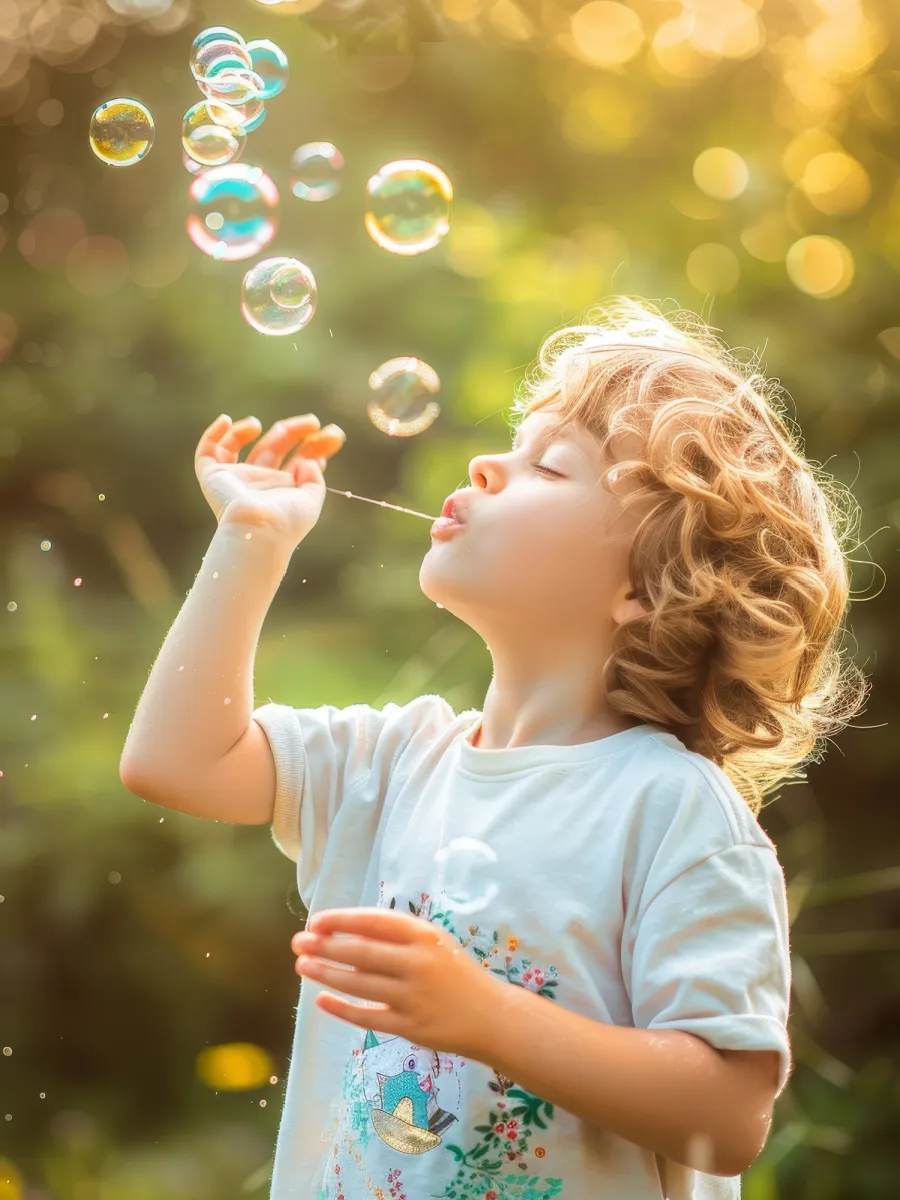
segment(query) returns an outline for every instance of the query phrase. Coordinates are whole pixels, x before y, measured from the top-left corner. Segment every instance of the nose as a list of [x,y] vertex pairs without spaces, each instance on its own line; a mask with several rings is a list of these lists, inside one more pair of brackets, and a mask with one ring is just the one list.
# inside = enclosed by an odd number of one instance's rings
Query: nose
[[502,480],[505,469],[505,455],[499,454],[482,454],[474,457],[469,463],[469,475],[473,486],[489,490],[495,489]]

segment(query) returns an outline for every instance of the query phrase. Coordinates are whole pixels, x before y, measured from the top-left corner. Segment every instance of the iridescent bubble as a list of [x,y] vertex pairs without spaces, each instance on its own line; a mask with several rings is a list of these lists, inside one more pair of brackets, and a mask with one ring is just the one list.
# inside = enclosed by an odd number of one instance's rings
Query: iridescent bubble
[[242,314],[247,323],[260,332],[270,336],[282,336],[295,333],[310,321],[315,312],[317,297],[316,281],[310,269],[298,260],[287,257],[274,257],[255,264],[245,275],[242,287]]
[[390,436],[407,437],[420,433],[429,427],[440,413],[440,405],[430,398],[440,390],[440,380],[433,368],[416,357],[401,357],[386,362],[370,374],[369,385],[374,395],[367,405],[368,416],[375,427]]
[[261,96],[264,86],[264,80],[254,71],[242,68],[238,69],[229,69],[212,73],[204,79],[196,81],[200,89],[210,100],[235,106],[242,105]]
[[264,101],[258,97],[249,100],[242,104],[232,106],[232,111],[238,114],[241,123],[241,127],[245,133],[250,133],[259,127],[266,118],[266,107]]
[[197,55],[204,46],[213,41],[225,41],[241,46],[245,46],[245,41],[239,33],[229,27],[221,26],[214,26],[201,31],[195,38],[190,51],[190,62],[192,69]]
[[267,39],[260,39],[247,43],[246,47],[251,57],[252,68],[264,79],[264,89],[261,93],[263,100],[270,99],[281,93],[286,85],[289,72],[289,65],[287,55],[279,46]]
[[495,899],[499,891],[497,854],[486,843],[470,837],[458,837],[451,840],[448,846],[440,848],[434,856],[434,861],[438,869],[438,889],[444,893],[449,904],[459,913],[470,914],[482,910]]
[[154,123],[150,111],[141,103],[133,99],[119,98],[102,103],[92,115],[89,131],[89,141],[94,154],[107,165],[120,166],[132,165],[145,157],[152,146],[154,138]]
[[407,256],[422,253],[435,247],[448,232],[453,191],[451,181],[439,167],[422,160],[398,160],[384,165],[369,179],[366,189],[367,196],[366,229],[375,243],[391,253]]
[[340,174],[344,165],[343,154],[331,143],[324,140],[303,144],[293,153],[290,164],[290,185],[292,193],[299,198],[308,201],[322,201],[333,197],[341,188]]
[[271,242],[277,230],[279,194],[274,183],[260,167],[247,164],[230,164],[205,171],[194,179],[189,190],[192,208],[186,223],[187,232],[192,242],[202,251],[217,260],[237,261],[255,256]]
[[213,39],[203,44],[191,57],[191,70],[195,80],[200,81],[215,73],[225,70],[251,69],[252,65],[249,52],[243,44],[223,39]]
[[200,165],[212,167],[221,166],[234,161],[242,152],[246,143],[246,136],[239,111],[233,107],[210,101],[201,101],[191,107],[184,116],[182,131],[182,141],[185,152]]

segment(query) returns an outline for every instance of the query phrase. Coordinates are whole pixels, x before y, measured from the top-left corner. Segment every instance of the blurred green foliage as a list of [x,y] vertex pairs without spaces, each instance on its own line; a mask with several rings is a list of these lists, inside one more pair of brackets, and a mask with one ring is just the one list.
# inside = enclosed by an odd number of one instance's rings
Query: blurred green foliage
[[[347,445],[329,469],[329,483],[430,513],[465,479],[472,454],[508,444],[504,409],[543,336],[613,291],[671,300],[704,314],[731,345],[765,349],[763,367],[788,389],[811,456],[853,486],[864,512],[852,629],[874,687],[868,712],[797,785],[762,810],[790,881],[795,962],[792,1026],[796,1065],[765,1151],[743,1181],[746,1200],[873,1200],[895,1196],[900,1175],[898,808],[898,587],[894,571],[900,522],[900,319],[896,307],[900,244],[900,18],[893,4],[843,5],[690,3],[697,41],[654,33],[682,10],[661,0],[619,6],[638,18],[645,40],[616,65],[597,61],[631,38],[591,34],[603,6],[448,0],[442,5],[280,5],[180,0],[154,22],[117,18],[79,55],[36,51],[20,70],[41,4],[0,5],[0,136],[0,244],[0,656],[0,1043],[0,1199],[16,1200],[211,1200],[265,1193],[297,996],[288,939],[302,919],[290,868],[262,829],[208,824],[136,801],[118,782],[118,759],[139,693],[214,529],[191,468],[198,434],[219,412],[273,419],[310,410],[348,431]],[[438,690],[459,710],[482,703],[491,661],[473,634],[422,597],[416,578],[429,533],[423,521],[329,494],[322,520],[295,556],[265,625],[256,667],[256,702],[383,704]],[[206,260],[184,236],[188,180],[181,161],[180,116],[197,97],[186,63],[193,34],[213,22],[278,41],[290,56],[292,77],[243,157],[267,168],[282,192],[281,228],[269,251],[300,256],[319,280],[318,315],[296,338],[264,339],[239,316],[241,265]],[[364,181],[384,162],[404,156],[433,160],[453,179],[457,198],[447,243],[417,259],[394,258],[373,246],[362,227]],[[414,353],[441,375],[443,415],[424,436],[388,440],[365,419],[368,373],[385,359]],[[135,168],[105,169],[88,150],[87,124],[95,105],[118,94],[139,97],[156,115],[156,146]],[[278,1083],[245,1092],[212,1092],[195,1073],[204,1046],[249,1040],[271,1053]],[[342,192],[327,204],[303,205],[286,188],[290,152],[314,139],[332,139],[347,158]],[[854,267],[835,295],[813,294],[797,242],[835,238]],[[750,183],[730,200],[712,196],[695,181],[698,155],[725,146],[747,163]],[[115,238],[125,247],[127,279],[74,271],[67,235]],[[816,153],[842,153],[864,169],[823,191],[803,172]],[[737,30],[762,29],[760,44],[712,54],[714,22],[730,9]],[[86,13],[139,11],[97,0]]]

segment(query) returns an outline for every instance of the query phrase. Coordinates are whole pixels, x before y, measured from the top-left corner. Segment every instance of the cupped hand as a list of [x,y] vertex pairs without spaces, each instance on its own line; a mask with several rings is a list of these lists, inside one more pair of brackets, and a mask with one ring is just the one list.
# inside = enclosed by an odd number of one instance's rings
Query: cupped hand
[[[338,453],[346,437],[337,425],[322,427],[314,413],[276,421],[262,437],[258,436],[262,425],[255,416],[233,421],[223,413],[203,432],[195,452],[195,471],[202,490],[219,523],[271,528],[297,544],[311,531],[320,516],[326,493],[323,473],[329,458]],[[243,462],[237,460],[242,449],[258,438]]]

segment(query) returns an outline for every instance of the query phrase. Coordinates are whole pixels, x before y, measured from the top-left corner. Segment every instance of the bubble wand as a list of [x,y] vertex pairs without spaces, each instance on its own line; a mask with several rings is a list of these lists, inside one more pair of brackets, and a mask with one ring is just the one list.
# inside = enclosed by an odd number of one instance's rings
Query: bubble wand
[[400,512],[426,519],[432,522],[438,519],[433,516],[391,504],[383,500],[379,501],[364,497],[359,496],[351,492],[330,487],[326,485],[326,490],[351,498],[358,499]]

